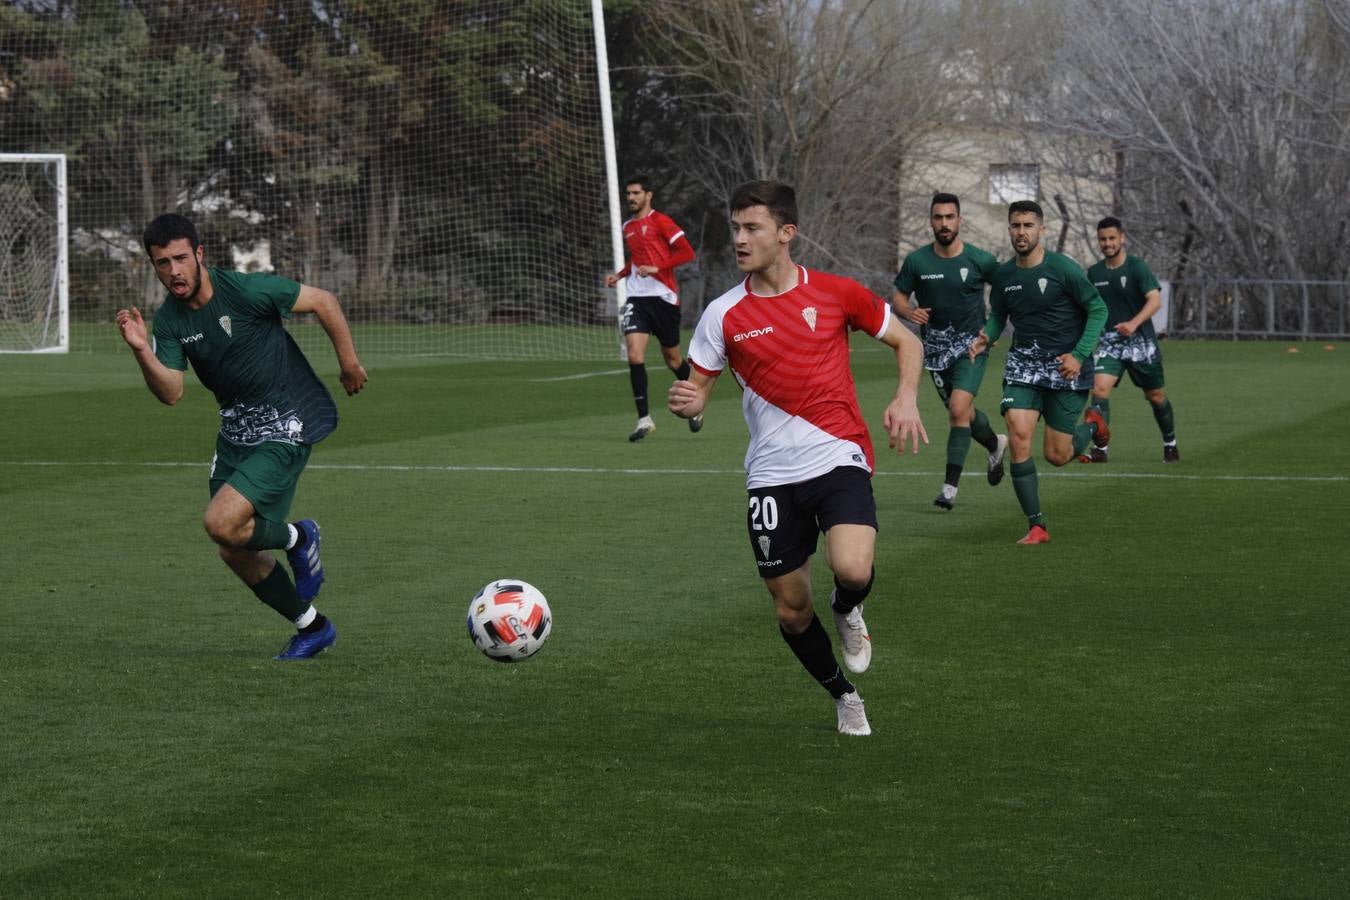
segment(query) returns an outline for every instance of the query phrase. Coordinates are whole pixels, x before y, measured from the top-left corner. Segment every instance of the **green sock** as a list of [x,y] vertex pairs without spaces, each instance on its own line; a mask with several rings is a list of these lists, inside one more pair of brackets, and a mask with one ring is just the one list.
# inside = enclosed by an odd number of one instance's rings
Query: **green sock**
[[1087,446],[1095,436],[1097,426],[1084,422],[1076,426],[1073,433],[1072,452],[1074,457],[1078,456]]
[[951,427],[947,443],[947,465],[952,466],[963,467],[971,445],[972,431],[970,427]]
[[991,425],[987,416],[976,408],[970,428],[971,437],[988,451],[992,453],[997,449],[997,436]]
[[1165,399],[1161,405],[1152,405],[1152,411],[1165,443],[1172,443],[1176,440],[1174,424],[1173,410],[1169,400]]
[[1091,406],[1097,409],[1105,421],[1109,425],[1111,421],[1110,404],[1109,398],[1104,399],[1092,399]]
[[260,600],[291,622],[297,621],[310,607],[310,602],[299,598],[294,584],[283,566],[279,562],[260,583],[251,586],[251,589]]
[[259,550],[268,549],[284,549],[289,542],[289,529],[287,524],[275,522],[255,516],[253,520],[254,526],[253,533],[245,545],[247,549]]
[[1045,525],[1044,517],[1040,509],[1038,491],[1038,480],[1034,458],[1021,462],[1013,462],[1010,467],[1015,494],[1022,509],[1031,525]]

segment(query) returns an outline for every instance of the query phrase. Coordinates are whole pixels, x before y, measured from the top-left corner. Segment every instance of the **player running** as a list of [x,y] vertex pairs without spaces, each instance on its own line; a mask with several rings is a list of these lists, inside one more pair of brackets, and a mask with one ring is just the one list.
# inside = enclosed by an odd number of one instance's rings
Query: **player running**
[[[281,322],[294,313],[313,312],[333,343],[341,370],[340,381],[349,395],[358,393],[368,381],[337,298],[326,291],[265,273],[247,274],[202,266],[203,250],[193,223],[178,214],[158,216],[146,229],[142,240],[159,279],[168,292],[154,320],[152,341],[138,308],[120,309],[115,316],[122,338],[133,351],[150,391],[162,402],[172,406],[184,395],[184,372],[189,364],[217,401],[222,419],[209,476],[210,498],[203,521],[223,560],[260,600],[294,624],[296,631],[276,660],[312,658],[335,642],[336,626],[312,606],[325,577],[319,553],[321,529],[312,519],[286,522],[298,480],[314,445],[336,429],[338,415],[333,399]],[[272,549],[284,549],[296,577],[294,582],[274,557]]]
[[895,280],[894,309],[901,317],[920,326],[924,344],[924,364],[949,415],[950,430],[947,443],[947,461],[944,483],[933,505],[946,510],[952,510],[972,438],[987,450],[987,480],[991,486],[1002,482],[1007,436],[995,433],[986,415],[973,405],[988,361],[987,351],[972,359],[966,353],[986,318],[984,287],[998,262],[992,254],[963,241],[960,236],[960,200],[954,193],[935,193],[930,204],[930,223],[935,240],[905,256]]
[[[680,306],[674,268],[695,260],[695,252],[679,226],[669,217],[652,207],[651,179],[645,175],[635,175],[626,183],[625,194],[632,217],[623,223],[623,235],[630,259],[623,268],[607,276],[604,283],[611,288],[625,278],[626,300],[621,317],[632,392],[639,419],[628,440],[638,442],[656,429],[649,412],[648,387],[645,359],[649,336],[657,336],[666,366],[680,379],[689,378],[689,365],[680,352]],[[688,420],[689,430],[697,433],[704,423],[701,415]]]
[[988,350],[1010,318],[1015,330],[1006,361],[1001,408],[1008,430],[1014,491],[1030,525],[1028,533],[1017,543],[1031,545],[1049,542],[1049,534],[1040,505],[1036,469],[1030,446],[1038,420],[1045,417],[1043,453],[1047,461],[1059,468],[1077,456],[1094,436],[1103,444],[1109,441],[1109,429],[1096,410],[1088,409],[1085,423],[1076,424],[1085,406],[1092,377],[1092,356],[1107,314],[1106,305],[1073,259],[1045,249],[1040,242],[1044,233],[1043,212],[1037,202],[1024,200],[1009,205],[1009,233],[1015,256],[997,268],[991,277],[990,317],[968,352],[971,359]]
[[831,641],[814,610],[811,586],[811,562],[820,532],[825,534],[826,560],[835,577],[829,603],[849,671],[860,674],[869,667],[872,643],[861,612],[873,585],[877,516],[870,478],[874,465],[873,447],[859,407],[849,363],[849,331],[862,330],[895,349],[900,383],[882,418],[892,447],[903,452],[908,440],[917,453],[919,439],[928,442],[915,401],[922,362],[922,343],[890,314],[889,304],[854,281],[795,265],[789,247],[798,230],[794,189],[780,183],[763,181],[741,184],[730,197],[732,235],[738,266],[748,277],[705,309],[690,346],[692,377],[674,382],[668,394],[668,409],[687,419],[702,413],[720,374],[728,367],[743,390],[743,411],[750,437],[746,455],[749,541],[760,573],[772,597],[782,636],[804,668],[835,698],[838,732],[850,735],[871,734],[862,699],[835,659]]
[[[1151,407],[1163,441],[1163,463],[1179,462],[1173,410],[1164,390],[1163,360],[1151,319],[1161,305],[1160,285],[1148,265],[1141,259],[1125,252],[1126,236],[1119,218],[1105,217],[1097,224],[1097,239],[1104,258],[1090,267],[1086,274],[1108,305],[1108,319],[1096,353],[1091,405],[1109,425],[1111,419],[1109,396],[1127,370],[1131,381],[1142,390]],[[1104,463],[1108,461],[1108,446],[1101,440],[1088,453],[1079,457],[1081,462]]]

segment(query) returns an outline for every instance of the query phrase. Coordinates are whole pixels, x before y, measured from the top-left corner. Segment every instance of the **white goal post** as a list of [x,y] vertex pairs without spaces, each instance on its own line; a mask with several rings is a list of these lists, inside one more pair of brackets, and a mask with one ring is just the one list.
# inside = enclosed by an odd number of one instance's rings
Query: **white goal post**
[[69,317],[68,234],[66,160],[65,154],[26,153],[0,153],[0,353],[63,353],[69,351]]

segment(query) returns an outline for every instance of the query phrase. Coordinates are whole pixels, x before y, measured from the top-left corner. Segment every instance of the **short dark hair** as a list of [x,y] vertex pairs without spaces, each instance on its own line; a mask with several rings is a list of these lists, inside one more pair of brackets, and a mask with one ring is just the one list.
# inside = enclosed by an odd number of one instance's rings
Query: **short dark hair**
[[1010,204],[1008,208],[1008,216],[1010,222],[1013,215],[1017,213],[1033,213],[1039,220],[1044,221],[1044,214],[1040,205],[1034,201],[1030,200],[1019,200]]
[[778,226],[798,223],[798,215],[794,188],[780,182],[765,180],[744,183],[734,189],[729,200],[729,210],[733,213],[756,206],[765,206]]
[[960,201],[958,196],[952,193],[944,192],[939,192],[934,194],[930,203],[930,212],[935,205],[944,204],[954,204],[957,208],[959,214],[960,211]]
[[1107,228],[1115,228],[1123,232],[1123,226],[1119,218],[1112,216],[1108,216],[1103,218],[1097,223],[1096,230],[1100,231]]
[[636,173],[628,177],[624,182],[624,187],[634,184],[638,184],[644,192],[652,192],[652,180],[650,176],[644,173]]
[[143,234],[143,244],[148,255],[152,246],[165,247],[174,240],[187,238],[194,252],[200,245],[200,240],[194,224],[184,216],[174,213],[166,213],[157,217],[149,223]]

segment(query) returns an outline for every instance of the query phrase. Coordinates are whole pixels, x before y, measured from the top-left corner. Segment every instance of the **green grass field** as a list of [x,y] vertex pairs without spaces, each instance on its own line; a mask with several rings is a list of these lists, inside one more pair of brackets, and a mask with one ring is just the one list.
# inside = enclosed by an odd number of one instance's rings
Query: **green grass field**
[[[1039,470],[1053,544],[1018,548],[1025,526],[1010,485],[984,485],[978,447],[953,513],[935,511],[947,426],[930,385],[920,392],[932,445],[902,460],[880,448],[877,589],[866,610],[876,650],[871,670],[857,679],[875,734],[863,740],[835,734],[833,705],[782,644],[744,536],[743,426],[735,383],[723,378],[701,435],[661,411],[653,437],[628,444],[633,419],[624,368],[616,363],[475,363],[369,357],[369,390],[340,402],[343,426],[315,451],[293,512],[322,522],[328,582],[320,599],[342,636],[314,663],[272,663],[288,627],[228,574],[200,526],[217,413],[195,378],[178,408],[156,404],[125,351],[0,359],[0,896],[1006,897],[1011,896],[1334,897],[1350,882],[1350,618],[1345,587],[1350,486],[1350,346],[1166,343],[1183,462],[1164,468],[1154,423],[1137,389],[1115,393],[1111,464]],[[509,575],[541,586],[556,614],[552,638],[539,657],[510,667],[480,657],[464,633],[468,599],[488,580]],[[878,344],[858,342],[854,368],[873,434],[894,381],[893,362]],[[997,377],[987,378],[980,408],[996,410]],[[654,395],[668,383],[652,353]],[[315,359],[335,387],[331,352]]]

